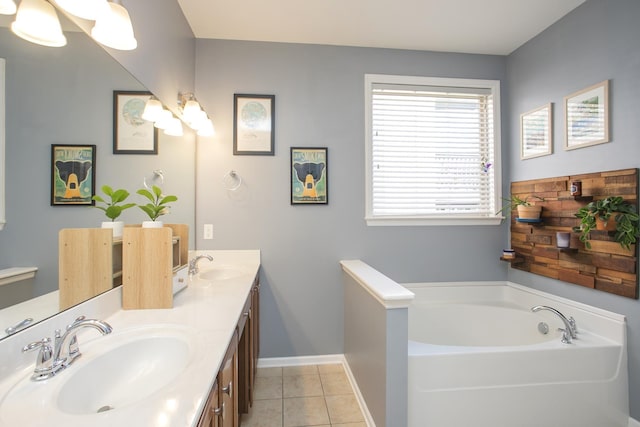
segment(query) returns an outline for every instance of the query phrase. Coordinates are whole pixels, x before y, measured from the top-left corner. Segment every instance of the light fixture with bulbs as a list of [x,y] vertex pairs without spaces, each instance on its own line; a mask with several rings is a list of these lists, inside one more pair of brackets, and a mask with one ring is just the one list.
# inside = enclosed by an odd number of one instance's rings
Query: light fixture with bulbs
[[213,123],[196,99],[193,93],[187,92],[187,93],[178,93],[178,105],[179,109],[182,113],[183,118],[186,123],[201,136],[212,136],[214,133]]
[[108,47],[119,50],[134,50],[137,46],[137,41],[134,35],[133,28],[129,14],[119,0],[107,1],[107,7],[96,17],[95,24],[91,32],[91,36],[100,43]]
[[67,45],[67,41],[62,31],[60,23],[54,7],[45,0],[22,0],[16,12],[16,17],[14,21],[11,25],[12,32],[21,38],[30,42],[44,46],[53,47],[59,47]]
[[163,109],[162,103],[158,99],[153,96],[151,96],[147,101],[141,117],[145,120],[155,122],[159,119],[162,113]]
[[5,15],[12,15],[16,13],[17,9],[16,4],[14,0],[0,0],[0,14]]

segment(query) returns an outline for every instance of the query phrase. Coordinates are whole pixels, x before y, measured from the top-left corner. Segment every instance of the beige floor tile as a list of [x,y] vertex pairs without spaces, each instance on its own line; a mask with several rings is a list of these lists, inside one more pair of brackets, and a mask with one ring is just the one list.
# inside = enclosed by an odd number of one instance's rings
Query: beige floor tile
[[284,399],[284,427],[316,426],[329,424],[329,417],[324,397],[305,397],[301,398],[290,398]]
[[340,395],[336,396],[325,396],[330,418],[332,424],[343,423],[348,423],[363,422],[364,419],[357,401],[354,395]]
[[361,423],[356,423],[332,424],[332,427],[367,427],[367,426],[365,422],[359,422]]
[[320,375],[314,375],[288,376],[283,377],[283,398],[295,397],[322,396],[323,394],[323,390],[320,379]]
[[307,375],[311,375],[318,374],[318,365],[302,365],[300,366],[287,366],[283,367],[283,376],[292,376]]
[[269,367],[267,368],[258,368],[256,372],[256,377],[263,377],[282,376],[282,367]]
[[324,374],[320,376],[323,390],[324,394],[328,396],[333,395],[338,395],[353,394],[353,391],[347,375],[343,372],[344,373],[340,373]]
[[318,365],[318,369],[320,374],[342,373],[344,373],[344,368],[342,364],[321,364],[323,365]]
[[282,426],[283,420],[283,401],[280,399],[274,399],[272,400],[260,400],[254,401],[252,406],[248,414],[242,414],[240,424],[241,427],[278,427]]
[[254,396],[254,400],[273,399],[281,399],[283,395],[282,377],[256,377]]

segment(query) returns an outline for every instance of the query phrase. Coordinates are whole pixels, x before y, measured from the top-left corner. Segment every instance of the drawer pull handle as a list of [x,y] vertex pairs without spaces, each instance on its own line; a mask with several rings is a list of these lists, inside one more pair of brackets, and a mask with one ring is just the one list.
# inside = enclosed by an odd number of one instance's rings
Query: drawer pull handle
[[233,391],[232,382],[228,382],[230,383],[225,387],[222,388],[223,393],[227,394],[229,397],[233,397],[232,396]]

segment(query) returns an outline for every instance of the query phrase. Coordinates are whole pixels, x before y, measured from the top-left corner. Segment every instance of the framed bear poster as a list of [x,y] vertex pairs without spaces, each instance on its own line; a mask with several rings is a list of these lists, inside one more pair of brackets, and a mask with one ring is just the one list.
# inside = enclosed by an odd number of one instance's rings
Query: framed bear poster
[[52,172],[51,185],[51,206],[65,206],[92,205],[96,204],[92,198],[95,193],[95,171],[96,145],[51,145],[51,168]]
[[306,204],[328,204],[328,150],[325,146],[320,148],[314,147],[291,147],[291,205]]

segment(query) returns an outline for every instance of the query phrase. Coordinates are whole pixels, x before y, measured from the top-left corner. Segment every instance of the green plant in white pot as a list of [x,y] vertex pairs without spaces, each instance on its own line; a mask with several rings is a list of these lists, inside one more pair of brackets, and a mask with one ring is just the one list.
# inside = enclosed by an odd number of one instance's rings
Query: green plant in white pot
[[101,189],[105,196],[104,198],[98,195],[95,195],[91,198],[96,202],[103,205],[96,205],[95,208],[102,210],[110,221],[106,221],[102,222],[102,228],[111,228],[113,231],[113,237],[121,237],[124,224],[122,221],[116,221],[120,216],[123,211],[136,205],[135,203],[131,203],[121,204],[129,197],[130,193],[124,189],[114,189],[107,185],[103,185]]
[[150,219],[150,221],[144,221],[142,226],[146,228],[159,228],[163,226],[162,221],[156,220],[161,216],[167,214],[170,210],[169,203],[174,202],[178,200],[177,196],[171,195],[162,195],[162,191],[160,187],[153,185],[151,190],[144,188],[137,191],[137,193],[145,197],[150,202],[143,205],[138,205],[138,207],[146,213]]

